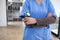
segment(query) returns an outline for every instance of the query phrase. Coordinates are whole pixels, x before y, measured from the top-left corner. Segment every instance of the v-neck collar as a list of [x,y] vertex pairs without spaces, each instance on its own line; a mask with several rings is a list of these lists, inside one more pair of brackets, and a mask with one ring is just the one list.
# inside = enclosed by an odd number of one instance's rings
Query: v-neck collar
[[37,0],[35,0],[36,4],[39,5],[41,5],[43,2],[43,0],[42,1],[40,4],[37,3]]

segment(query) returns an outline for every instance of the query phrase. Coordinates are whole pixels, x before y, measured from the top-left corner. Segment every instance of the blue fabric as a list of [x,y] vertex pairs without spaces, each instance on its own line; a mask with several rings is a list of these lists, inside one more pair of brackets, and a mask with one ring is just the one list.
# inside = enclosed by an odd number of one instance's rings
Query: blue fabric
[[[36,0],[26,0],[24,4],[23,5],[22,12],[21,10],[20,16],[23,16],[25,14],[23,13],[29,12],[30,13],[30,17],[37,18],[44,18],[49,14],[47,13],[52,12],[52,15],[55,16],[56,16],[54,8],[51,2],[49,1],[51,0],[41,0],[43,1],[39,4],[37,4]],[[43,28],[37,27],[39,28],[34,28],[31,26],[27,26],[25,27],[23,40],[52,40],[50,28],[49,23],[47,27],[41,27]]]

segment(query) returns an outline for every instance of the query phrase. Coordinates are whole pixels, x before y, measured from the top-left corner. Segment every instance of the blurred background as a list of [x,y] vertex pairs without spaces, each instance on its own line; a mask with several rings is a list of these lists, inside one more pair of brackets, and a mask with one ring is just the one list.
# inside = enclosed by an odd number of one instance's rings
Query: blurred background
[[[24,32],[25,25],[21,18],[19,18],[20,13],[22,9],[22,6],[25,1],[26,0],[0,0],[0,40],[22,40],[23,36],[23,32]],[[60,31],[59,33],[60,27],[59,23],[60,21],[60,0],[51,0],[52,3],[55,9],[57,15],[56,19],[57,18],[56,22],[55,23],[50,25],[52,34],[53,40],[59,40],[60,36]]]

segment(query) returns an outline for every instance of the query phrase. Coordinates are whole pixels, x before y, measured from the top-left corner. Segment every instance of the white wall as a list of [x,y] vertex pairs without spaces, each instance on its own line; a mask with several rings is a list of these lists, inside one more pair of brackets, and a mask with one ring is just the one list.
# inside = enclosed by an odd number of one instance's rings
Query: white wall
[[58,18],[60,15],[60,0],[51,0],[54,6],[57,16]]
[[0,0],[0,26],[7,26],[7,22],[6,15],[6,0]]

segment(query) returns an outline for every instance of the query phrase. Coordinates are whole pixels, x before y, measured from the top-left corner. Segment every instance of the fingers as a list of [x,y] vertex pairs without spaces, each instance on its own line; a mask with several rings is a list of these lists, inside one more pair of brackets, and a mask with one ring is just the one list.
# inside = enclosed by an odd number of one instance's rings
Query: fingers
[[29,17],[25,17],[24,20],[25,24],[28,25],[30,24]]
[[28,17],[25,17],[24,20],[28,20]]
[[29,17],[25,17],[24,20],[24,22],[27,22],[29,19]]
[[26,25],[29,25],[31,23],[29,22],[25,22]]
[[50,12],[47,17],[51,17],[52,15],[52,13]]
[[24,21],[26,25],[33,24],[37,23],[36,22],[36,20],[34,18],[26,17],[25,16]]

